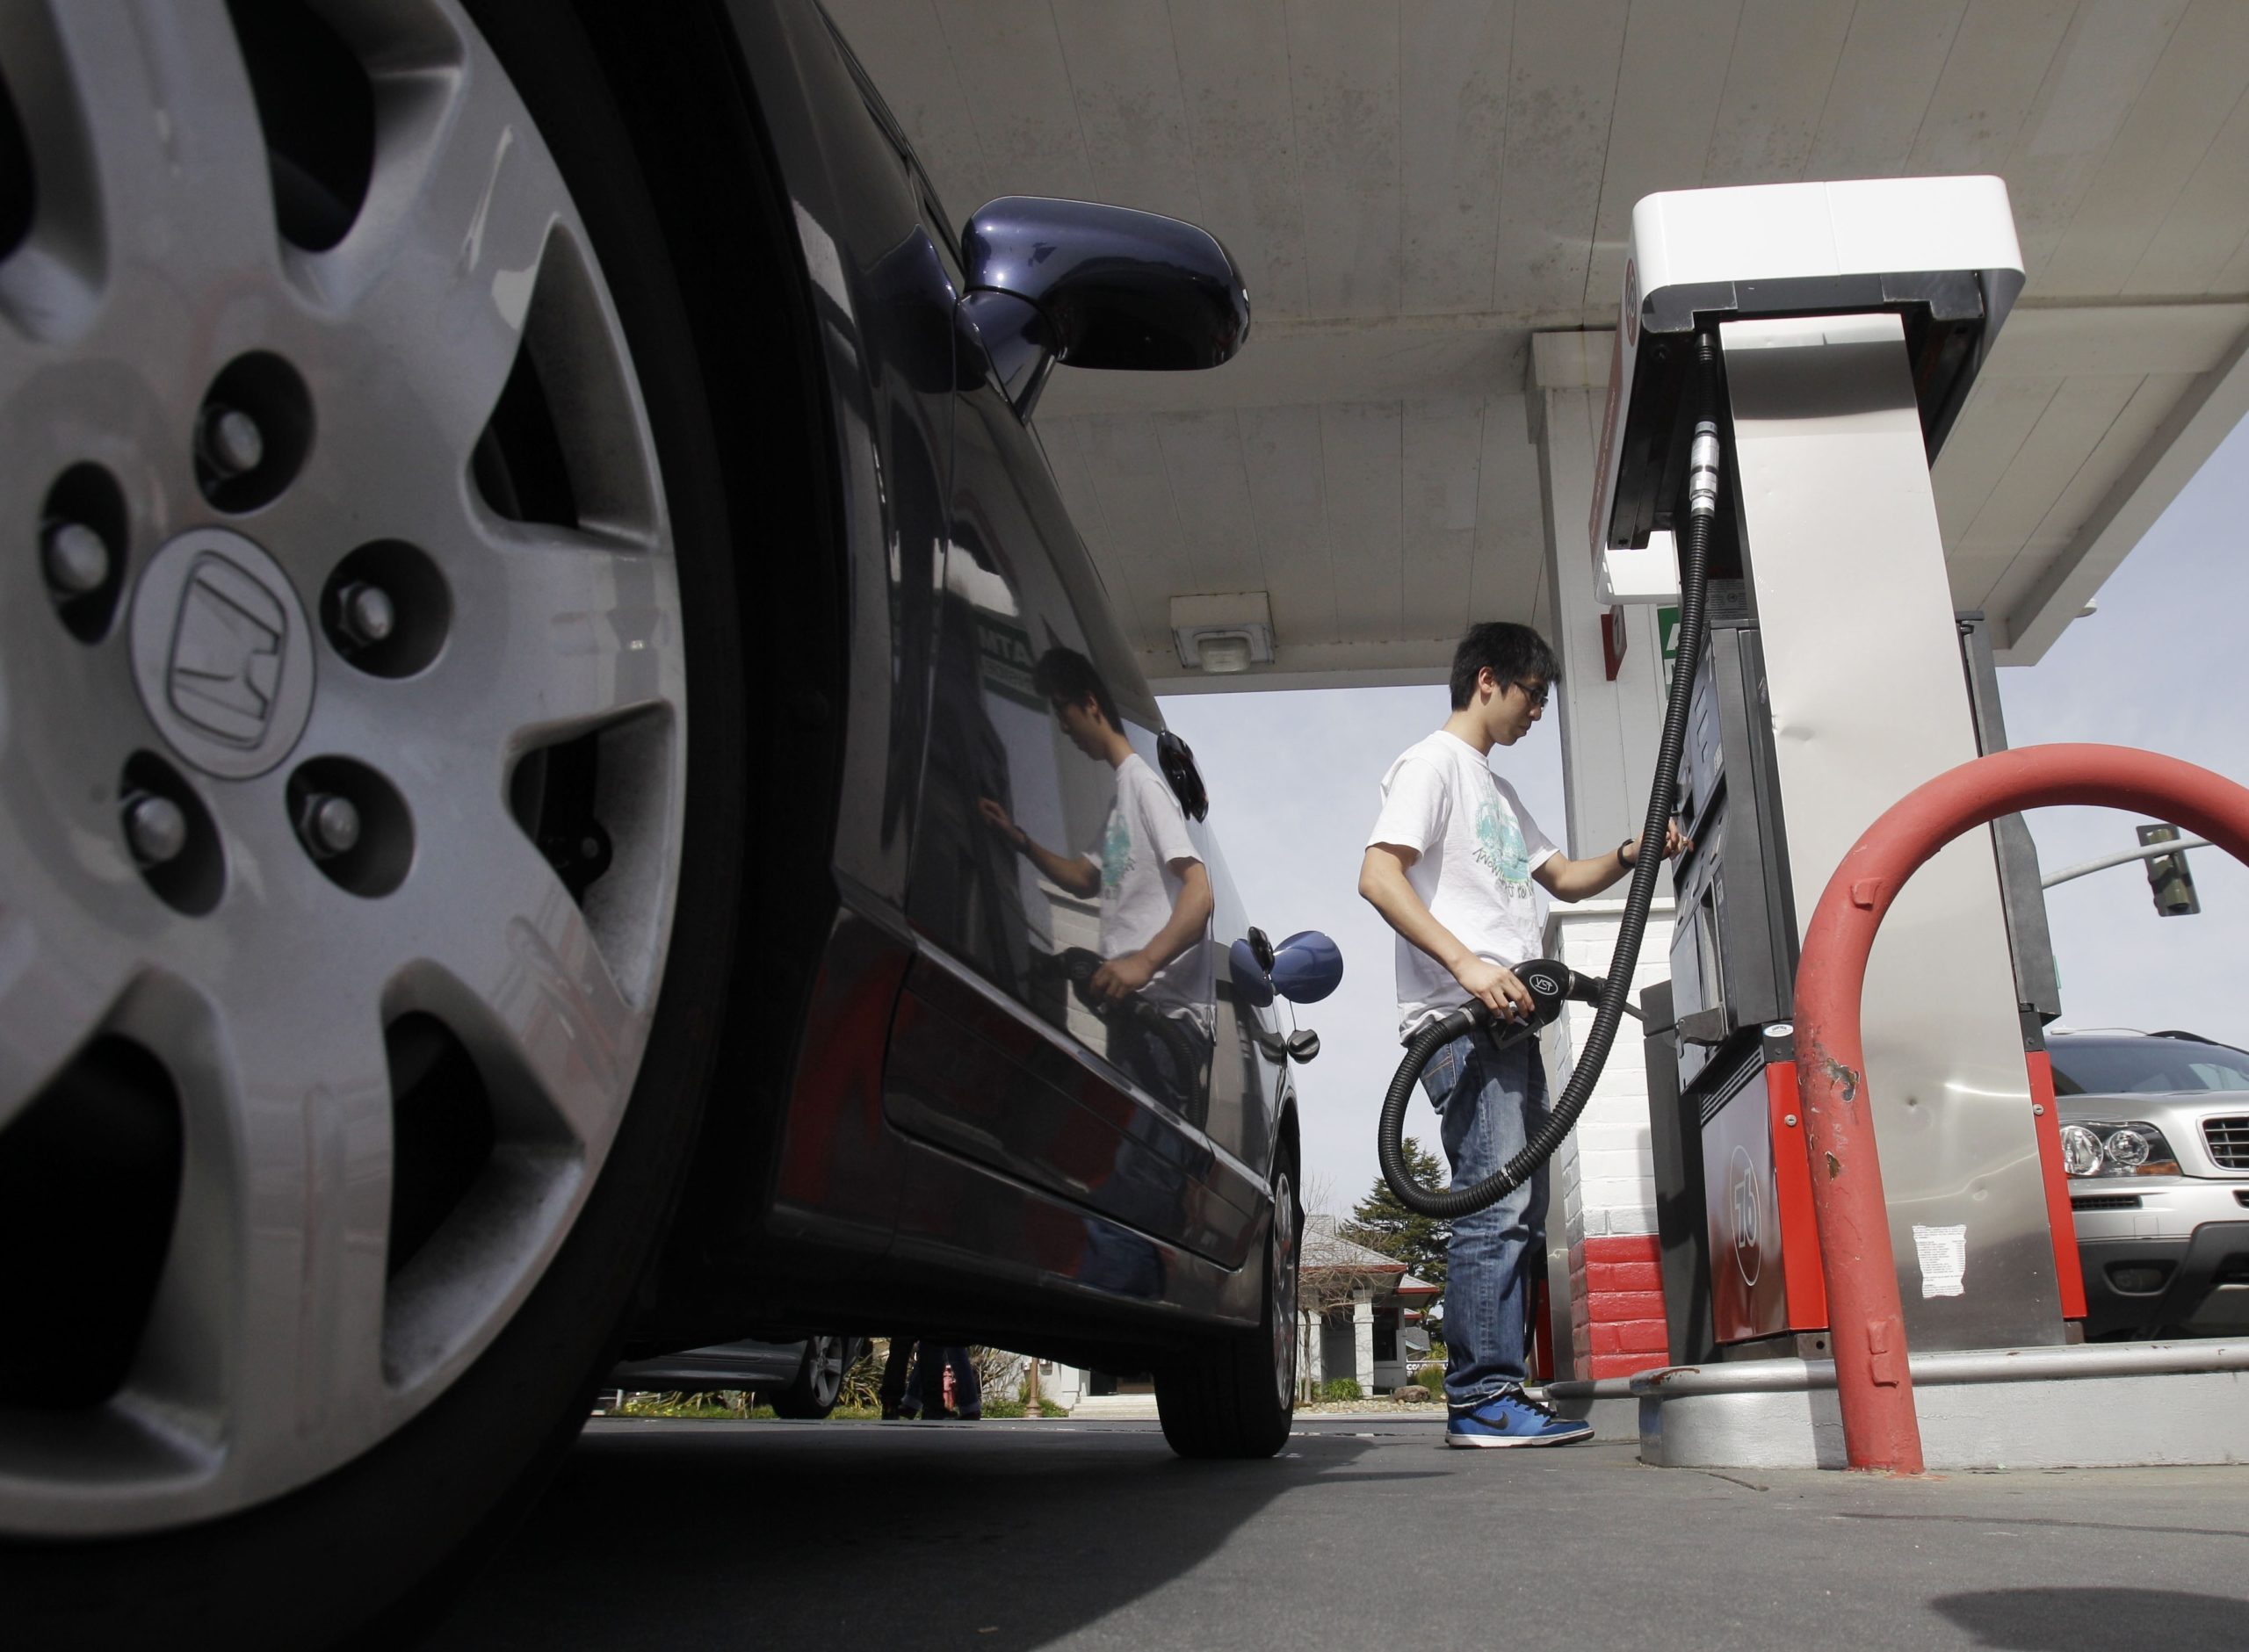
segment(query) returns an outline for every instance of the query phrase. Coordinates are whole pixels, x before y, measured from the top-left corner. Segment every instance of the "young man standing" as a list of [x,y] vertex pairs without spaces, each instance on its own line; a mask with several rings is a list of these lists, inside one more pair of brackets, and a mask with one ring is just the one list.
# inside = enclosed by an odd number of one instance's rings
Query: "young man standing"
[[[1497,622],[1473,625],[1457,648],[1450,679],[1451,712],[1442,728],[1401,754],[1382,780],[1383,805],[1366,847],[1358,889],[1397,933],[1396,967],[1401,1040],[1409,1042],[1424,1021],[1473,998],[1507,1019],[1533,1005],[1513,967],[1540,953],[1541,937],[1532,880],[1561,901],[1579,901],[1613,886],[1637,862],[1637,837],[1592,860],[1567,860],[1544,835],[1512,787],[1487,766],[1493,747],[1513,747],[1540,718],[1558,669],[1549,645],[1529,626]],[[1547,1174],[1545,1167],[1488,1209],[1458,1219],[1451,1230],[1446,1301],[1448,1444],[1471,1447],[1562,1444],[1591,1438],[1589,1424],[1562,1419],[1523,1394],[1528,1311],[1536,1270],[1543,1265]],[[1421,1078],[1438,1116],[1455,1185],[1479,1181],[1506,1165],[1548,1109],[1540,1048],[1534,1038],[1495,1052],[1485,1033],[1457,1037],[1433,1055]],[[1686,846],[1674,826],[1667,832],[1667,855]]]

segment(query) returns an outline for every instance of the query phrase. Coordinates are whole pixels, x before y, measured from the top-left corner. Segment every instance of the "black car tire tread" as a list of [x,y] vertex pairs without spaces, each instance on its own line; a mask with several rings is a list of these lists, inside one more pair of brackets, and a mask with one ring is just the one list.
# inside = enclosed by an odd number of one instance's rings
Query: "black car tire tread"
[[526,1510],[582,1428],[595,1390],[614,1361],[625,1313],[674,1207],[734,1009],[733,976],[745,874],[740,826],[749,809],[746,717],[726,471],[712,437],[702,360],[656,218],[630,156],[629,134],[575,18],[542,0],[464,0],[529,107],[568,181],[627,334],[659,455],[680,566],[688,646],[688,804],[669,963],[642,1067],[604,1166],[568,1237],[527,1301],[481,1357],[418,1417],[346,1467],[294,1493],[243,1512],[177,1531],[94,1543],[25,1541],[0,1544],[0,1585],[13,1643],[47,1649],[160,1645],[192,1622],[198,1642],[243,1648],[411,1645]]
[[[1211,1338],[1157,1368],[1156,1381],[1159,1414],[1165,1438],[1177,1455],[1194,1460],[1252,1460],[1269,1458],[1284,1447],[1293,1425],[1293,1395],[1285,1405],[1279,1398],[1273,1366],[1275,1292],[1272,1230],[1269,1225],[1263,1260],[1263,1300],[1257,1328]],[[1291,1165],[1286,1184],[1292,1190],[1296,1180]],[[1301,1212],[1297,1211],[1297,1230],[1301,1232]]]

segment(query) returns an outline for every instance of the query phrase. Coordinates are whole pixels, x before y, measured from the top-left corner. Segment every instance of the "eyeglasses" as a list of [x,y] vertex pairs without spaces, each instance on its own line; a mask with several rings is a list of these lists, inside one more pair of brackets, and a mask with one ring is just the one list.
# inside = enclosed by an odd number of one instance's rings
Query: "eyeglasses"
[[1519,680],[1513,685],[1522,693],[1533,711],[1543,710],[1548,703],[1551,690],[1551,682],[1534,683]]

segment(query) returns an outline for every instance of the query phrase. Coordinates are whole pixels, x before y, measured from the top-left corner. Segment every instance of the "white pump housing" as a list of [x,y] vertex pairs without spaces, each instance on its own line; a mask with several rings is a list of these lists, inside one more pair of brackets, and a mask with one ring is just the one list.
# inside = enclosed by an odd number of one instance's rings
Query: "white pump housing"
[[1676,601],[1678,582],[1668,518],[1683,472],[1688,431],[1681,397],[1690,372],[1697,326],[1767,317],[1891,312],[1906,314],[1928,455],[1933,460],[2025,278],[2005,183],[1996,177],[1951,177],[1796,184],[1662,192],[1641,199],[1632,217],[1588,533],[1601,602]]

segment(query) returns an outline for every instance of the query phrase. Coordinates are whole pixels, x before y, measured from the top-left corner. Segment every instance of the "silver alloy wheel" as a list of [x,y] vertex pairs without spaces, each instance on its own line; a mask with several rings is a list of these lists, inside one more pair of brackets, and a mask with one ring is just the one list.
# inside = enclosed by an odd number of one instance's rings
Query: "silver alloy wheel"
[[834,1407],[840,1396],[846,1368],[846,1355],[850,1339],[844,1337],[814,1337],[808,1340],[806,1359],[808,1376],[807,1391],[814,1408],[823,1410]]
[[[0,268],[0,483],[15,551],[0,558],[0,1129],[24,1112],[95,1037],[127,1039],[156,1057],[176,1088],[184,1153],[171,1237],[123,1388],[79,1410],[0,1413],[0,1533],[120,1535],[217,1517],[308,1485],[394,1433],[470,1367],[529,1295],[585,1201],[634,1088],[660,990],[680,870],[686,710],[677,580],[656,454],[618,318],[561,176],[501,66],[452,0],[322,0],[373,81],[376,137],[364,202],[343,239],[316,253],[282,240],[252,83],[225,6],[159,0],[47,0],[0,20],[0,59],[40,173],[38,217]],[[488,1095],[496,1135],[480,1181],[404,1267],[388,1267],[394,1158],[390,1028],[418,1015],[458,1041]],[[322,588],[348,552],[400,545],[436,573],[442,638],[412,669],[384,675],[320,633]],[[572,469],[576,524],[510,519],[472,478],[474,454],[526,349]],[[89,638],[65,625],[41,537],[57,476],[98,466],[123,499],[125,581],[112,620]],[[605,876],[575,897],[510,802],[526,756],[597,735]],[[138,754],[175,776],[213,827],[213,902],[169,898],[129,837],[120,776]],[[301,429],[211,431],[221,374],[252,357],[302,392]],[[300,825],[307,763],[365,779],[351,855]],[[349,867],[387,833],[387,870],[354,882]],[[226,490],[271,463],[284,482],[266,498]]]
[[1292,1409],[1296,1384],[1298,1288],[1295,1205],[1291,1179],[1284,1169],[1276,1179],[1274,1199],[1272,1259],[1274,1374],[1277,1396],[1284,1412]]

